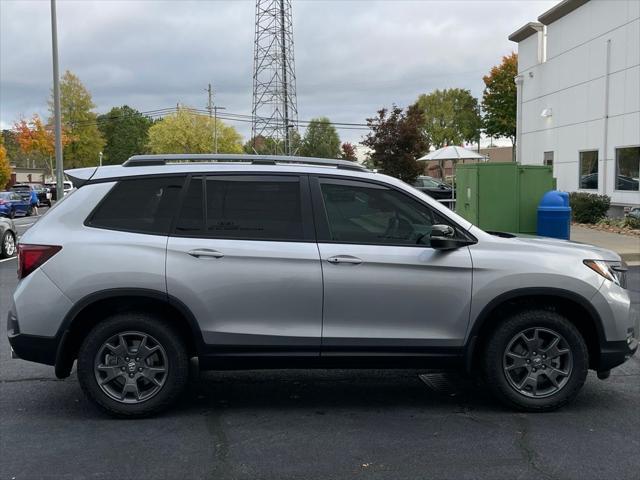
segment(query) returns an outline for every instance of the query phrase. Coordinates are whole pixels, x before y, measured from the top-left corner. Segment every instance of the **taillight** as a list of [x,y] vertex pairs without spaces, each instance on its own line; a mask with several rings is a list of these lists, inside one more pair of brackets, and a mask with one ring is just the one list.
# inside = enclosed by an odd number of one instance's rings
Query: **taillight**
[[23,279],[43,264],[63,248],[61,246],[53,245],[45,245],[23,244],[18,243],[18,279]]

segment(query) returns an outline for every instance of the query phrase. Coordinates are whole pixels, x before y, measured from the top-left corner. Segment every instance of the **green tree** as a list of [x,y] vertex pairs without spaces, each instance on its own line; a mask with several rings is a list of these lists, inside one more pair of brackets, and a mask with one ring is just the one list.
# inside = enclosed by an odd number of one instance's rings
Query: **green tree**
[[[69,142],[64,148],[64,158],[65,166],[76,167],[97,165],[99,160],[99,152],[103,150],[104,140],[97,127],[97,115],[92,111],[95,107],[91,95],[76,75],[67,70],[62,77],[60,83],[61,113],[63,126],[69,138]],[[49,103],[50,112],[53,118],[53,97]],[[50,123],[54,123],[51,118]]]
[[371,131],[366,137],[362,144],[372,149],[369,160],[370,164],[387,174],[411,184],[421,172],[422,168],[415,160],[428,150],[428,144],[422,132],[423,122],[423,111],[414,104],[405,111],[394,105],[391,110],[383,109],[379,110],[376,117],[367,119],[367,123]]
[[0,190],[4,190],[5,186],[7,185],[11,177],[11,169],[8,158],[6,149],[5,149],[3,137],[0,135]]
[[[214,120],[209,117],[195,113],[185,108],[181,108],[176,113],[166,116],[149,128],[148,137],[148,148],[153,153],[210,153],[214,151]],[[225,124],[221,121],[217,120],[218,153],[243,153],[243,148],[240,134],[232,127]]]
[[340,158],[346,160],[353,161],[357,161],[356,151],[354,145],[348,142],[346,142],[342,144]]
[[[423,125],[422,130],[429,147],[433,145],[436,149],[451,145],[461,145],[466,142],[477,141],[482,126],[477,99],[472,96],[469,90],[456,88],[441,90],[436,90],[427,95],[421,95],[416,102],[417,107],[423,112]],[[438,162],[442,177],[444,172],[444,162]]]
[[148,140],[148,133],[149,129],[153,123],[152,119],[142,114],[137,110],[126,105],[112,108],[108,113],[98,116],[98,127],[106,143],[103,150],[103,164],[120,164],[127,160],[132,155],[145,153]]
[[255,138],[253,137],[244,144],[243,148],[245,152],[249,154],[266,155],[271,155],[276,154],[277,148],[276,141],[270,137],[266,137],[262,135],[257,135]]
[[2,141],[5,147],[9,162],[14,165],[18,166],[27,167],[31,165],[30,158],[21,148],[18,139],[18,134],[14,130],[4,129],[2,132]]
[[483,77],[485,88],[483,93],[482,106],[484,114],[483,123],[485,134],[495,137],[505,137],[511,140],[513,147],[513,158],[515,162],[516,130],[517,106],[517,88],[514,80],[518,72],[518,58],[515,52],[510,55],[503,57],[501,64],[493,67],[488,75]]
[[306,157],[334,158],[339,158],[340,154],[340,138],[335,128],[331,123],[329,119],[325,117],[311,119],[301,143],[299,154]]

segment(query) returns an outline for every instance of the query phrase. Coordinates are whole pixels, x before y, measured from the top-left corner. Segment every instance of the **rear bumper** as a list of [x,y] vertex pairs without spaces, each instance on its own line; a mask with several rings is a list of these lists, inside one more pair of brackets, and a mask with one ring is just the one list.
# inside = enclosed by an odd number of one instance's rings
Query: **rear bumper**
[[25,360],[48,365],[55,365],[59,339],[55,337],[42,337],[33,335],[19,334],[14,335],[9,335],[8,339],[13,352],[12,354],[13,358],[19,358]]

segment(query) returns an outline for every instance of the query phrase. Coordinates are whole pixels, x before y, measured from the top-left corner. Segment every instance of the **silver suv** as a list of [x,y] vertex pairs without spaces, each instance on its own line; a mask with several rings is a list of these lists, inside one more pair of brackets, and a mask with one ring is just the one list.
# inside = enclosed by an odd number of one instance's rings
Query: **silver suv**
[[576,396],[591,368],[603,379],[637,350],[637,329],[625,283],[625,266],[614,252],[571,242],[484,232],[408,184],[346,161],[288,157],[212,155],[134,156],[121,166],[77,169],[66,172],[77,187],[23,236],[19,246],[19,281],[8,317],[9,340],[17,357],[54,366],[59,379],[69,376],[75,360],[81,387],[96,404],[116,416],[135,417],[156,413],[174,401],[187,384],[190,358],[197,357],[202,369],[457,367],[482,376],[491,392],[510,406],[531,411],[545,411],[560,407]]

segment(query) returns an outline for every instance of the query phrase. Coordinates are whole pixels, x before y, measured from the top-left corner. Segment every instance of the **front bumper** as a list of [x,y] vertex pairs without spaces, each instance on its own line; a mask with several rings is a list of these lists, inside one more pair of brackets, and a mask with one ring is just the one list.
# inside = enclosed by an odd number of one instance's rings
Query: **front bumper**
[[620,365],[628,360],[636,353],[639,344],[638,341],[637,334],[634,328],[630,328],[626,340],[622,341],[607,342],[602,345],[600,349],[600,356],[597,369],[599,372],[603,371],[607,371]]

